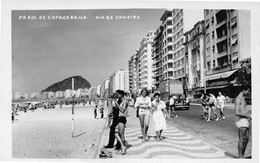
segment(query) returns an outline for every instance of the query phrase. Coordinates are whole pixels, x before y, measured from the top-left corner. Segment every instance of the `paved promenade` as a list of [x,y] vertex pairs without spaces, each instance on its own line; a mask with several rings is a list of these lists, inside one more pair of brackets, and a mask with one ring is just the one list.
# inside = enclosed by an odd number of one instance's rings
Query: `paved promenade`
[[[225,159],[232,158],[225,155],[225,151],[196,137],[180,129],[167,125],[167,130],[162,133],[163,141],[155,141],[155,133],[152,120],[150,122],[150,126],[148,134],[150,140],[142,143],[141,128],[140,130],[139,120],[136,116],[136,110],[133,108],[129,108],[129,115],[127,118],[126,130],[125,131],[126,141],[128,142],[127,155],[122,155],[113,149],[107,149],[112,152],[113,156],[111,159],[158,159],[163,159],[161,158],[170,159]],[[101,136],[97,151],[94,157],[98,159],[100,151],[104,145],[107,145],[109,137],[109,128],[104,128],[103,132]]]

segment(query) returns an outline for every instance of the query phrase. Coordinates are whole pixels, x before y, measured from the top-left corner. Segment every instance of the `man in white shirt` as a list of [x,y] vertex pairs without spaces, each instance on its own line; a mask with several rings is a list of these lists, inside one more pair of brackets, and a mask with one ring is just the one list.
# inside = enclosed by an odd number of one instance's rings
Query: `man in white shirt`
[[170,111],[171,113],[171,111],[175,114],[175,118],[179,117],[178,116],[178,115],[175,110],[174,104],[174,100],[173,96],[169,96],[169,116],[171,117]]
[[223,96],[221,92],[219,92],[219,96],[217,97],[218,107],[220,110],[220,120],[224,120],[225,118],[224,113],[225,103],[226,99],[225,96]]

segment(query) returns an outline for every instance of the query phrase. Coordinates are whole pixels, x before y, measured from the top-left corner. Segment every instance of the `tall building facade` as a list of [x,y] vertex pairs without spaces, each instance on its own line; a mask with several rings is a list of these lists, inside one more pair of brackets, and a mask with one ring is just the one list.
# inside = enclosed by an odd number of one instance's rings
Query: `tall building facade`
[[158,89],[159,84],[162,80],[171,78],[179,80],[185,83],[187,80],[185,69],[185,51],[183,43],[184,43],[184,32],[190,30],[198,21],[203,19],[203,10],[179,9],[174,9],[172,10],[166,10],[160,19],[162,23],[160,27],[156,30],[156,36],[155,40],[153,44],[153,56],[155,68],[154,67],[155,77],[155,84]]
[[129,92],[129,70],[125,70],[124,73],[124,90],[125,92]]
[[97,98],[97,87],[93,86],[95,87],[90,87],[89,90],[89,94],[91,99],[93,100]]
[[100,94],[101,92],[101,97],[104,98],[108,98],[104,95],[106,95],[106,90],[108,89],[109,85],[109,80],[106,80],[102,82],[101,87]]
[[157,89],[159,86],[160,81],[163,79],[163,72],[162,55],[163,43],[162,45],[163,35],[162,36],[163,27],[161,26],[156,30],[154,40],[152,46],[152,53],[153,63],[154,81],[153,85],[154,84]]
[[205,64],[205,34],[204,29],[205,31],[205,25],[204,20],[202,20],[195,24],[193,28],[190,30],[184,33],[185,37],[185,43],[184,41],[185,49],[185,54],[186,58],[185,59],[186,63],[185,63],[186,71],[186,75],[188,78],[186,85],[187,83],[187,88],[190,92],[197,88],[204,87],[205,85],[205,68],[204,70]]
[[100,96],[101,94],[101,85],[98,85],[97,88],[97,95]]
[[138,48],[135,52],[133,56],[132,55],[128,63],[129,75],[129,89],[130,93],[138,93],[139,89],[139,56],[140,48]]
[[109,91],[110,93],[108,94],[112,95],[116,90],[121,89],[119,90],[124,90],[125,92],[129,92],[129,75],[128,70],[119,70],[117,71],[110,76],[109,87]]
[[139,89],[141,89],[145,88],[149,90],[152,90],[153,78],[152,61],[153,63],[152,56],[152,45],[154,37],[154,32],[148,32],[147,36],[144,38],[142,40],[140,44],[139,53],[138,60],[139,58],[139,65],[138,69],[139,73]]
[[240,66],[239,62],[242,60],[251,56],[250,41],[250,11],[242,10],[204,10],[205,29],[206,45],[206,54],[205,58],[206,64],[206,79],[207,89],[208,89],[214,92],[214,89],[222,90],[226,94],[230,96],[235,96],[229,93],[231,92],[235,92],[237,89],[233,87],[231,83],[234,83],[235,73]]

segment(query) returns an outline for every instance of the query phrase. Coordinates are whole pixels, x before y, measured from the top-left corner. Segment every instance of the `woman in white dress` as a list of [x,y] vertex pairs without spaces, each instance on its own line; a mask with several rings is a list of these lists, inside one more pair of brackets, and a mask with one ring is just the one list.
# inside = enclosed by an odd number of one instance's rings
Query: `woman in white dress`
[[149,126],[150,117],[151,99],[148,95],[149,95],[149,92],[145,89],[144,88],[141,92],[141,95],[143,96],[138,97],[135,104],[135,108],[138,109],[138,116],[140,121],[142,136],[143,134],[143,141],[147,141],[149,140],[147,134]]
[[154,125],[154,128],[156,132],[156,139],[157,141],[162,140],[162,139],[161,135],[163,130],[166,130],[166,117],[169,117],[169,115],[166,110],[166,106],[164,102],[160,100],[160,93],[155,93],[154,95],[154,99],[152,103],[152,117]]

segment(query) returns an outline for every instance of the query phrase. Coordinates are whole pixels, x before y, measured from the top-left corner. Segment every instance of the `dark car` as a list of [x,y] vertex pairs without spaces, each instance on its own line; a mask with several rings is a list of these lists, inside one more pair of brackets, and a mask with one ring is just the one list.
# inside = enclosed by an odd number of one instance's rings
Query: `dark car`
[[189,104],[189,100],[188,102],[185,98],[184,99],[182,95],[175,95],[177,96],[173,96],[174,100],[174,108],[177,109],[182,109],[189,110],[190,102]]

